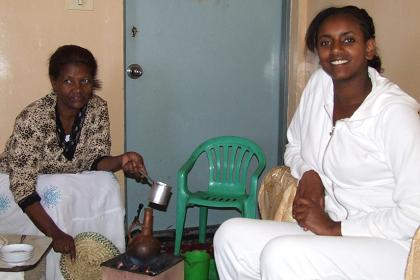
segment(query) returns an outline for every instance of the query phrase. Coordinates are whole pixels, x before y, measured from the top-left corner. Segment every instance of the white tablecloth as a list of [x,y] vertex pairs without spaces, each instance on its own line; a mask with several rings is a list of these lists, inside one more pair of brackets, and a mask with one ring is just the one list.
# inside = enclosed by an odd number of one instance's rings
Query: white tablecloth
[[[50,216],[63,231],[73,236],[79,233],[89,231],[97,232],[108,238],[123,253],[125,249],[125,242],[124,219],[125,211],[121,201],[119,184],[115,176],[111,172],[90,171],[76,174],[56,174],[40,175],[37,184],[37,191],[41,198],[41,203]],[[9,188],[9,179],[7,174],[0,174],[0,232],[14,234],[42,234],[33,224],[14,201]],[[59,270],[59,260],[61,255],[51,250],[47,257],[47,280],[63,279]]]
[[0,279],[3,280],[23,280],[24,278],[24,272],[4,272],[0,271]]

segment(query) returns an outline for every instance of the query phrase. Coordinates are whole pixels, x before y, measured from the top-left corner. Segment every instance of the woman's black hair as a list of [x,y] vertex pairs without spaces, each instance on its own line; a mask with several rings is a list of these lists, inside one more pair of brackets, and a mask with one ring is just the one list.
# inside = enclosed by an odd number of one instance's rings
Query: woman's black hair
[[75,45],[63,45],[54,52],[49,59],[49,75],[54,81],[59,77],[62,67],[68,64],[81,63],[85,65],[90,69],[93,80],[93,89],[101,89],[101,82],[97,78],[97,74],[98,66],[95,58],[92,53],[88,50],[79,46]]
[[[344,14],[349,15],[355,18],[359,24],[362,31],[364,35],[365,40],[375,38],[375,29],[373,21],[365,9],[362,9],[355,6],[345,6],[343,7],[331,7],[323,10],[317,14],[310,24],[307,30],[306,37],[306,46],[310,51],[314,52],[317,46],[318,40],[318,32],[320,27],[325,20],[330,17],[334,15],[340,14]],[[371,60],[368,60],[368,65],[376,69],[377,71],[382,72],[381,63],[381,59],[376,53]]]

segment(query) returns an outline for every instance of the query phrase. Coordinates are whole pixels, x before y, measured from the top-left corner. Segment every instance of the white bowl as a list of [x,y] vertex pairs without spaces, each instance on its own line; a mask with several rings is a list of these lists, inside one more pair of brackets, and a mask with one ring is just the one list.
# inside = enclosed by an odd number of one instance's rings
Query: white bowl
[[0,248],[0,257],[3,261],[8,262],[14,262],[12,263],[23,262],[29,260],[33,255],[33,246],[28,244],[10,244],[4,246]]

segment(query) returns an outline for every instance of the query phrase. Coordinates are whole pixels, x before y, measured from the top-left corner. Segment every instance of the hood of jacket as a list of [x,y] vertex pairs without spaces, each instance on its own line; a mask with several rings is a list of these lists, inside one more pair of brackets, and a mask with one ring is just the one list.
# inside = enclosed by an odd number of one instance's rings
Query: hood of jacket
[[[391,106],[396,104],[405,105],[417,111],[420,111],[420,105],[416,100],[405,92],[397,85],[381,75],[373,67],[368,67],[368,73],[372,83],[372,90],[360,106],[347,121],[357,121],[376,116]],[[332,109],[334,92],[327,92],[325,96],[325,107],[328,107]],[[328,78],[328,85],[323,85],[325,86],[333,91],[333,82],[326,72],[320,69]]]

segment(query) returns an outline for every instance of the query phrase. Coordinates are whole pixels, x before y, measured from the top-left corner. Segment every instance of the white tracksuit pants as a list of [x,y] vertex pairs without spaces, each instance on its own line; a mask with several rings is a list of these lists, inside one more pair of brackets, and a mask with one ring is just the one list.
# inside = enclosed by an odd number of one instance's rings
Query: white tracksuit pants
[[250,279],[277,280],[285,279],[290,280],[322,279],[335,280],[349,279],[366,280],[404,280],[404,273],[409,251],[394,241],[379,238],[318,236],[310,232],[303,231],[297,224],[264,220],[260,220],[240,218],[234,218],[223,223],[217,231],[214,238],[214,247],[217,269],[221,280],[246,280]]

